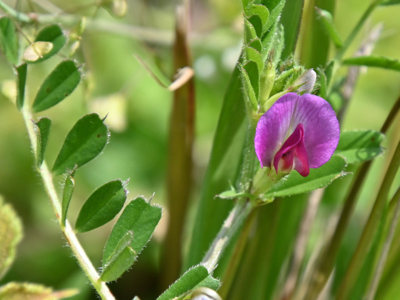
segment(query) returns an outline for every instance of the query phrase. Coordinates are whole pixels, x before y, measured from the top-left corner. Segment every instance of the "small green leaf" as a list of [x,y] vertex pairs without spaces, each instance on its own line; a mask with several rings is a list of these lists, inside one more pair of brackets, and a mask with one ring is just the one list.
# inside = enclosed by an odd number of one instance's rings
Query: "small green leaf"
[[347,131],[341,133],[339,143],[335,153],[342,156],[346,158],[348,164],[351,164],[365,161],[370,160],[379,155],[383,152],[383,148],[381,147],[381,143],[384,138],[384,134],[376,131],[370,130],[365,130],[361,131]]
[[270,52],[272,48],[274,42],[279,28],[277,25],[277,23],[274,23],[273,25],[265,36],[262,40],[262,51],[260,51],[262,55],[263,61],[267,61],[266,60],[270,54]]
[[273,62],[276,67],[281,60],[281,58],[282,52],[285,44],[284,37],[284,29],[282,25],[278,25],[277,32],[272,42],[272,47],[270,47],[274,50],[273,54],[274,54],[273,58]]
[[262,58],[261,53],[255,49],[251,47],[247,47],[245,48],[246,54],[246,56],[249,61],[252,61],[256,63],[258,69],[258,73],[261,74],[263,70],[264,66],[264,64]]
[[317,92],[317,95],[325,99],[326,99],[327,93],[327,78],[323,69],[319,67],[316,70],[317,75],[318,73],[317,84],[319,83],[319,88]]
[[184,294],[188,292],[194,288],[200,283],[208,277],[208,271],[203,265],[199,265],[192,268],[187,271],[176,281],[161,295],[156,300],[170,300],[174,298]]
[[18,63],[18,43],[15,26],[13,22],[10,18],[6,17],[2,17],[0,20],[0,44],[3,51],[9,62],[15,65]]
[[136,256],[137,256],[133,249],[129,246],[132,241],[133,237],[133,232],[128,230],[122,238],[117,245],[114,251],[107,260],[104,267],[101,277],[101,280],[107,282],[115,280],[119,278],[124,272],[130,268],[135,261]]
[[39,169],[42,164],[44,159],[44,155],[49,135],[50,131],[51,124],[51,120],[49,118],[43,117],[38,122],[34,123],[37,137],[37,166]]
[[266,28],[269,17],[269,11],[267,7],[263,5],[259,4],[253,4],[255,5],[251,5],[249,12],[249,17],[250,15],[254,15],[258,16],[262,24],[261,35],[264,34],[267,28]]
[[17,99],[16,101],[17,107],[20,111],[21,110],[24,104],[25,94],[25,88],[27,73],[27,65],[28,64],[24,63],[17,67],[16,68],[16,72],[17,92]]
[[335,60],[332,60],[325,68],[324,74],[325,73],[327,80],[327,86],[329,87],[330,84],[333,76],[333,72],[335,68]]
[[253,0],[242,0],[243,8],[246,15],[249,15],[250,13],[250,9],[253,2]]
[[252,24],[249,20],[245,19],[244,21],[245,25],[245,42],[246,44],[250,44],[252,40],[256,39],[258,37],[256,31],[256,30]]
[[261,38],[263,33],[262,31],[263,25],[261,19],[258,15],[253,15],[249,17],[248,20],[253,26],[255,30],[257,37]]
[[78,216],[75,227],[78,232],[86,232],[101,226],[112,220],[119,212],[122,208],[126,199],[127,192],[124,188],[124,183],[119,180],[115,180],[105,184],[92,193],[91,195],[84,204]]
[[134,235],[132,231],[127,231],[122,237],[121,239],[114,250],[104,263],[103,265],[106,267],[118,257],[121,252],[131,244]]
[[35,40],[35,42],[39,42],[39,41],[52,43],[53,46],[51,50],[40,58],[33,62],[40,62],[49,58],[58,53],[65,44],[67,39],[66,38],[62,31],[62,30],[59,25],[54,24],[43,28],[38,34]]
[[47,109],[55,105],[64,99],[72,93],[79,83],[81,78],[81,74],[75,64],[72,60],[67,60],[60,63],[44,81],[41,86],[35,98],[33,105],[33,109],[36,113]]
[[156,206],[152,206],[142,198],[136,198],[127,205],[120,217],[114,226],[111,234],[106,244],[103,255],[103,267],[117,247],[120,241],[127,231],[133,231],[134,237],[130,245],[136,254],[140,254],[143,248],[149,240],[157,225],[161,217],[161,208]]
[[296,72],[295,68],[291,68],[291,69],[283,71],[279,76],[275,78],[274,84],[273,93],[276,93],[283,90],[285,86],[290,85],[290,81],[291,77],[295,76]]
[[22,237],[22,224],[19,218],[13,208],[9,204],[5,204],[1,196],[0,197],[0,280],[5,274],[7,272],[15,257],[16,246],[20,241]]
[[246,104],[250,106],[251,110],[256,110],[258,105],[258,102],[257,97],[255,93],[248,74],[247,73],[247,72],[242,65],[239,65],[242,77],[242,83],[244,88]]
[[52,171],[55,175],[59,175],[63,173],[68,169],[71,170],[76,167],[80,167],[98,156],[104,148],[108,140],[108,129],[107,127],[97,114],[88,114],[80,119],[69,132],[59,153],[54,164]]
[[334,43],[337,48],[341,48],[343,46],[343,42],[338,32],[337,31],[335,26],[333,22],[333,18],[331,13],[329,11],[320,9],[316,7],[316,10],[320,20],[324,28]]
[[256,103],[258,103],[259,94],[260,80],[259,76],[258,67],[256,63],[252,61],[248,61],[243,67],[245,69],[250,81],[254,91],[257,101]]
[[252,16],[248,18],[249,22],[253,25],[254,29],[255,30],[258,37],[261,38],[263,33],[262,29],[262,25],[263,25],[261,20],[259,16],[255,15]]
[[343,157],[337,155],[333,155],[329,162],[317,169],[310,169],[310,174],[306,177],[302,177],[297,171],[293,171],[287,176],[283,178],[266,193],[262,198],[269,199],[275,197],[281,197],[299,194],[325,187],[330,184],[334,180],[347,174],[343,170],[347,164]]
[[123,275],[123,273],[131,267],[135,261],[137,256],[133,249],[130,247],[125,247],[120,253],[116,254],[115,258],[107,265],[105,266],[102,274],[100,279],[103,281],[108,282],[116,280]]
[[272,10],[267,7],[269,10],[269,18],[267,23],[264,28],[265,31],[269,29],[278,19],[278,18],[282,11],[285,5],[286,0],[280,0],[277,4]]
[[0,299],[3,300],[55,300],[67,298],[71,297],[77,294],[80,291],[73,289],[57,291],[53,291],[52,289],[39,284],[23,283],[11,282],[1,287],[0,288]]
[[239,192],[238,192],[235,190],[227,190],[229,191],[225,191],[220,194],[216,195],[216,197],[223,199],[233,199],[241,197],[252,197],[252,195],[247,193]]
[[400,60],[396,59],[388,58],[387,57],[371,55],[372,56],[361,56],[349,58],[344,60],[342,64],[349,65],[354,65],[372,67],[377,67],[396,71],[400,71]]
[[75,183],[74,179],[71,174],[68,174],[65,181],[63,190],[62,205],[62,210],[61,223],[64,227],[66,220],[67,214],[70,202],[74,189]]
[[194,288],[205,287],[212,289],[216,291],[220,288],[221,284],[221,282],[217,279],[209,275]]
[[252,40],[250,44],[249,43],[248,47],[252,47],[253,48],[260,53],[262,52],[263,48],[263,46],[260,39],[259,38],[255,38],[257,39]]

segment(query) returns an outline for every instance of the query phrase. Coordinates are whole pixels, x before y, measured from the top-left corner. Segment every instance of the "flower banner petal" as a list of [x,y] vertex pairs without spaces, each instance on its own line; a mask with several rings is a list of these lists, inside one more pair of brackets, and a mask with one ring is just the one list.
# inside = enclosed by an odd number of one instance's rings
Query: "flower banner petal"
[[[301,96],[295,93],[288,93],[281,97],[276,102],[260,119],[257,125],[255,137],[255,151],[262,167],[270,167],[275,166],[277,172],[281,169],[288,172],[293,169],[297,170],[302,176],[307,176],[309,172],[309,168],[317,168],[328,162],[335,150],[339,140],[340,130],[338,121],[335,113],[329,103],[322,98],[311,94],[305,94]],[[281,158],[286,155],[285,159],[280,163]]]

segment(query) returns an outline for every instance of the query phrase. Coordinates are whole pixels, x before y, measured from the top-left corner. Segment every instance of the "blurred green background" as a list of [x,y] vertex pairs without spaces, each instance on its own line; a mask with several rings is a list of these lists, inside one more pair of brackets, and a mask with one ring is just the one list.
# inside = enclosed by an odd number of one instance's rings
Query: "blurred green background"
[[[87,16],[88,24],[75,57],[85,73],[84,80],[71,96],[60,104],[36,116],[49,116],[53,121],[46,157],[48,164],[52,165],[67,132],[83,114],[95,111],[102,116],[108,115],[106,122],[111,128],[111,139],[103,154],[76,172],[76,187],[68,218],[73,224],[85,199],[98,187],[108,181],[118,178],[125,180],[130,178],[128,186],[130,199],[140,194],[148,197],[155,193],[154,202],[163,205],[165,201],[165,176],[169,118],[172,94],[158,85],[132,54],[138,54],[146,60],[155,62],[169,78],[174,74],[171,61],[175,8],[182,1],[148,0],[129,0],[127,15],[120,19],[113,19],[107,11],[91,6],[92,1],[51,1],[64,11]],[[40,283],[59,289],[67,287],[78,287],[83,292],[73,299],[96,299],[64,241],[35,168],[27,133],[21,115],[7,96],[9,92],[9,81],[13,79],[13,69],[0,53],[0,82],[2,89],[0,96],[0,193],[16,210],[24,223],[24,238],[18,248],[17,257],[8,274],[0,284],[10,281],[26,281]],[[195,185],[192,197],[192,207],[188,220],[190,224],[210,151],[224,92],[239,54],[242,34],[241,21],[241,0],[192,0],[190,40],[196,76],[196,138],[194,154],[195,168]],[[345,129],[379,129],[393,103],[400,94],[400,74],[392,71],[371,68],[362,73],[343,125]],[[142,300],[154,298],[162,291],[157,291],[159,246],[165,232],[166,218],[160,224],[155,235],[132,269],[110,286],[118,299],[131,299],[138,294]],[[346,56],[351,55],[371,28],[382,21],[384,27],[383,32],[374,50],[374,54],[400,59],[400,5],[378,8]],[[368,5],[366,0],[339,0],[336,7],[335,23],[342,38],[346,37]],[[96,267],[100,267],[100,261],[103,247],[111,228],[112,224],[78,236]],[[68,54],[66,49],[61,54],[31,68],[28,75],[27,96],[31,102],[42,80]],[[365,212],[374,198],[384,162],[383,158],[378,158],[360,199],[354,224],[366,216]],[[39,5],[47,2],[38,1],[5,1],[8,5],[27,11],[32,7],[39,13],[45,12]],[[389,133],[387,143],[400,139],[399,121]],[[151,34],[140,35],[143,28],[153,29]],[[326,206],[341,199],[326,199]],[[168,209],[164,208],[164,217],[168,218]],[[61,26],[68,31],[72,26]],[[33,30],[25,33],[34,35]]]

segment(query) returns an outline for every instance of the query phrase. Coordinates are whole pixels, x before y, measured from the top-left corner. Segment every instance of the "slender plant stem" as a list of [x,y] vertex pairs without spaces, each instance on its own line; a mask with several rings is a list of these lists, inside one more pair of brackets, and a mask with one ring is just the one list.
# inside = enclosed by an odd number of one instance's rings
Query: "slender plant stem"
[[381,129],[382,134],[383,133],[386,133],[393,122],[394,121],[397,114],[400,110],[400,96],[399,96],[393,106],[386,120]]
[[372,282],[368,291],[367,295],[366,300],[373,300],[375,297],[379,282],[381,278],[383,271],[387,258],[394,236],[398,222],[400,214],[400,187],[395,196],[396,205],[394,213],[392,219],[390,223],[389,230],[380,255],[378,261],[376,269],[373,276]]
[[[77,259],[79,264],[100,296],[102,300],[115,300],[114,296],[112,295],[105,282],[101,281],[99,275],[78,240],[73,230],[68,221],[66,221],[65,226],[62,226],[61,221],[61,205],[54,186],[53,177],[46,164],[46,162],[44,162],[38,170],[49,198],[58,222],[69,246]],[[36,157],[37,147],[36,135],[34,127],[32,115],[26,105],[22,110],[24,120],[28,133],[32,147],[34,156]]]
[[254,203],[245,198],[240,198],[236,204],[231,211],[209,249],[202,261],[202,263],[207,269],[210,274],[213,272],[217,265],[219,260],[223,253],[225,249],[228,245],[231,239],[240,228],[243,223],[254,208]]
[[[316,299],[322,290],[330,276],[333,269],[340,246],[356,204],[359,193],[362,187],[372,163],[372,161],[368,161],[363,164],[358,171],[352,182],[351,187],[345,199],[343,208],[333,236],[329,243],[325,248],[318,259],[317,267],[312,276],[306,295],[306,299],[311,300]],[[393,106],[384,124],[381,129],[381,131],[384,135],[393,123],[397,114],[400,109],[400,96]]]
[[342,300],[347,299],[353,288],[373,240],[377,228],[384,210],[389,191],[396,174],[400,165],[400,141],[399,141],[380,189],[368,220],[356,250],[353,256],[339,290],[337,299]]
[[[348,68],[346,80],[342,88],[343,104],[341,108],[338,113],[338,118],[339,122],[343,121],[345,115],[346,115],[348,107],[353,96],[358,80],[361,68],[362,67],[356,66],[352,66]],[[379,24],[374,27],[359,47],[354,56],[355,57],[367,55],[370,55],[372,52],[376,42],[380,36],[383,28],[383,24]]]
[[[336,54],[334,60],[334,67],[332,73],[332,78],[334,77],[337,71],[340,67],[341,65],[341,61],[345,53],[348,49],[351,44],[369,17],[375,9],[383,0],[374,0],[368,7],[361,17],[360,19],[347,38],[344,42],[342,47]],[[333,84],[333,80],[331,80],[329,86],[328,90],[330,90]]]
[[371,3],[358,22],[349,35],[345,41],[344,40],[343,46],[337,54],[336,53],[335,60],[340,61],[343,57],[345,53],[365,23],[368,18],[375,9],[383,0],[376,0]]
[[227,299],[228,294],[234,279],[240,262],[242,257],[243,252],[246,247],[249,232],[254,222],[256,215],[257,210],[253,209],[250,214],[250,215],[245,222],[244,227],[240,235],[236,244],[231,258],[228,266],[224,273],[222,280],[223,284],[218,292],[222,299]]

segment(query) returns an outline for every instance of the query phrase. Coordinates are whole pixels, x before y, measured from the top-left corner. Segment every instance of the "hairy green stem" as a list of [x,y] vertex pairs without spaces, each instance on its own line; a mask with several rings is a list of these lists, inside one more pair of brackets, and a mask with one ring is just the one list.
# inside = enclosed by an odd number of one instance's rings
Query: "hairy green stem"
[[[202,263],[208,270],[211,274],[216,267],[223,252],[231,240],[235,235],[254,208],[256,203],[247,198],[239,198],[223,224],[220,230],[202,261]],[[244,149],[242,168],[237,186],[238,190],[249,193],[251,192],[255,168],[255,160],[254,141],[255,129],[257,124],[256,120],[250,119]]]
[[[101,281],[100,277],[77,238],[74,231],[67,220],[64,227],[61,222],[61,205],[53,181],[53,177],[47,166],[45,160],[38,171],[42,179],[44,186],[49,198],[58,222],[64,235],[66,240],[69,245],[79,264],[94,287],[102,300],[115,300],[114,296],[112,295],[105,282]],[[33,123],[33,118],[29,109],[26,105],[22,110],[24,120],[28,133],[32,147],[34,156],[36,157],[36,144],[37,144],[35,131]]]
[[201,263],[205,266],[210,274],[214,271],[222,254],[232,238],[241,227],[242,223],[246,220],[248,216],[254,208],[254,203],[245,198],[240,198],[229,214],[222,227],[218,234],[214,240],[210,248],[204,257]]

